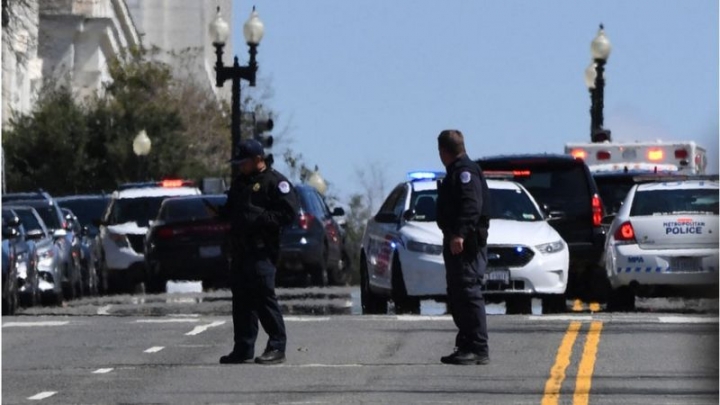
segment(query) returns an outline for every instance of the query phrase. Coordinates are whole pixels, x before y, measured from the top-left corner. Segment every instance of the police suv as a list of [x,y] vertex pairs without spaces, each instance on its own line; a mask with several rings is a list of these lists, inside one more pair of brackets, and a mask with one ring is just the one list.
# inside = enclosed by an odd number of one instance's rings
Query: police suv
[[[408,174],[409,180],[399,184],[389,195],[376,215],[368,221],[362,240],[361,253],[361,300],[364,314],[387,313],[388,299],[393,301],[397,312],[419,313],[421,298],[444,300],[446,293],[446,282],[443,255],[443,236],[436,223],[437,186],[443,174],[432,172],[414,172]],[[491,202],[491,215],[488,243],[488,266],[484,290],[487,300],[506,300],[508,313],[531,313],[531,296],[542,296],[544,310],[552,312],[565,308],[564,294],[567,285],[569,260],[567,245],[560,235],[549,225],[534,199],[519,183],[487,179]]]
[[101,255],[100,264],[104,267],[103,273],[108,275],[110,289],[115,290],[135,287],[146,280],[146,272],[144,256],[144,242],[150,221],[155,219],[162,203],[166,198],[171,197],[201,194],[200,190],[191,182],[180,180],[165,180],[160,182],[134,183],[123,185],[112,194],[109,205],[102,219],[98,223],[101,246]]
[[606,243],[606,270],[613,289],[608,305],[611,310],[633,310],[636,294],[659,296],[674,295],[678,292],[695,294],[708,289],[717,293],[718,279],[718,210],[719,205],[717,176],[706,176],[694,179],[678,180],[678,175],[650,183],[643,183],[633,186],[610,226]]

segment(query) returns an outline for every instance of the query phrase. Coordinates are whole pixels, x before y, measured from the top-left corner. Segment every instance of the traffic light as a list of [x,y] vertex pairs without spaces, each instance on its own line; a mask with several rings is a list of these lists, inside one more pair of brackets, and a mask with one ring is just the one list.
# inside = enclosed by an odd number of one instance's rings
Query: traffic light
[[607,129],[597,129],[592,132],[591,139],[592,142],[595,143],[611,142],[612,141],[611,136],[611,131]]
[[255,118],[254,122],[254,126],[253,133],[254,139],[258,140],[265,148],[270,148],[273,146],[274,140],[273,136],[269,134],[264,133],[270,131],[274,128],[274,123],[271,117],[267,117],[269,118],[263,120],[259,120]]

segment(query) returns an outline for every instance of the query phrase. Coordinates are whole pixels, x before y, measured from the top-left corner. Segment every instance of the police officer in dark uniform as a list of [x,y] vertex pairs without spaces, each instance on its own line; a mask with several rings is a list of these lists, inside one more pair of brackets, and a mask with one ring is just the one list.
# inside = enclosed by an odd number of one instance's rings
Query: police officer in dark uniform
[[254,139],[241,141],[237,155],[230,161],[239,166],[240,173],[231,184],[226,205],[220,211],[221,216],[230,220],[231,226],[230,242],[232,251],[231,280],[234,338],[234,347],[231,353],[219,359],[222,364],[244,363],[252,361],[258,332],[258,320],[269,337],[265,352],[254,360],[258,364],[275,364],[285,362],[286,332],[281,310],[274,291],[276,270],[275,265],[278,256],[280,235],[282,227],[290,224],[296,217],[299,208],[294,188],[284,176],[270,167],[265,159],[262,145]]
[[488,209],[488,187],[480,167],[466,155],[463,134],[457,130],[443,130],[438,137],[438,147],[441,160],[446,167],[446,176],[439,186],[437,204],[437,223],[443,234],[443,254],[446,270],[448,308],[459,331],[456,338],[455,351],[450,355],[442,357],[441,361],[446,364],[468,365],[489,363],[488,343],[485,304],[481,291],[481,287],[487,264],[487,251],[486,247],[489,224]]

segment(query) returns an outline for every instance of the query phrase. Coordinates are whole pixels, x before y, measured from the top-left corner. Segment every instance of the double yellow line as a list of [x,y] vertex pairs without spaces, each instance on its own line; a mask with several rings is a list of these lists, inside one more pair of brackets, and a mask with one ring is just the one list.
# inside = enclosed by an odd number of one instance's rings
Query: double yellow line
[[[558,405],[562,384],[566,376],[566,369],[570,364],[573,347],[581,328],[581,322],[573,321],[569,326],[563,338],[557,353],[556,359],[550,371],[550,376],[546,383],[542,405]],[[577,373],[573,401],[573,405],[588,405],[589,397],[592,379],[603,322],[593,321],[590,326]]]

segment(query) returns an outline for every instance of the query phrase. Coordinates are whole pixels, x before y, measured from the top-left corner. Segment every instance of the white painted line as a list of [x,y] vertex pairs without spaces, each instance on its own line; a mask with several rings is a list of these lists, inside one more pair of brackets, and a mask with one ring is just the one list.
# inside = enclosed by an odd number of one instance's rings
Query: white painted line
[[164,349],[164,347],[162,346],[154,346],[156,347],[152,347],[144,351],[146,353],[155,353],[160,351]]
[[433,321],[449,321],[453,319],[450,315],[434,316],[412,315],[399,315],[395,317],[397,321],[408,321],[412,322]]
[[201,315],[199,314],[169,314],[166,316],[173,317],[181,318],[186,317],[198,317]]
[[701,317],[689,317],[669,316],[664,317],[658,317],[659,323],[719,323],[719,318]]
[[215,327],[222,325],[226,323],[226,321],[216,321],[209,324],[196,326],[193,330],[185,334],[186,335],[190,336],[199,334],[205,331],[210,328]]
[[192,323],[199,322],[199,319],[195,319],[189,318],[190,319],[180,318],[172,318],[170,319],[144,319],[136,320],[135,323]]
[[41,392],[33,396],[26,398],[29,400],[41,400],[52,396],[56,394],[58,392],[54,391],[44,391],[46,392]]
[[110,372],[114,370],[113,368],[101,368],[92,372],[94,374],[105,374]]
[[305,368],[351,368],[364,367],[360,364],[335,364],[337,365],[329,364],[300,364],[298,365],[285,365],[290,367]]
[[109,311],[111,307],[111,305],[108,305],[98,308],[97,313],[97,315],[109,315]]
[[39,322],[7,322],[2,325],[3,328],[8,327],[26,327],[49,326],[60,326],[69,324],[69,321],[43,321]]
[[283,321],[292,322],[321,322],[328,321],[332,318],[328,317],[319,317],[305,316],[307,317],[299,316],[289,316],[282,318],[285,320]]
[[539,316],[529,316],[526,318],[530,320],[545,321],[589,321],[593,320],[593,317],[588,315],[584,316],[568,315],[541,315]]

